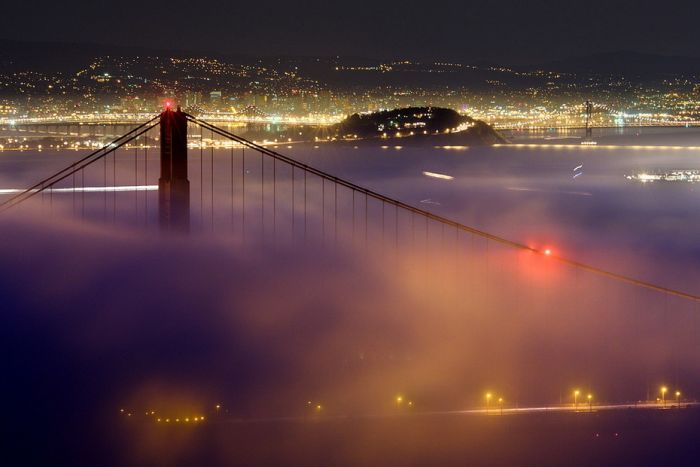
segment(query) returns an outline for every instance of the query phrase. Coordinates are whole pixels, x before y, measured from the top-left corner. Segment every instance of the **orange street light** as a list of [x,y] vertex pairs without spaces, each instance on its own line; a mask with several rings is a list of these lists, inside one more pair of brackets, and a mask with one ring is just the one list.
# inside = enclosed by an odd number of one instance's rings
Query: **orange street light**
[[665,409],[666,405],[666,400],[665,396],[668,390],[668,388],[664,386],[661,388],[662,404]]

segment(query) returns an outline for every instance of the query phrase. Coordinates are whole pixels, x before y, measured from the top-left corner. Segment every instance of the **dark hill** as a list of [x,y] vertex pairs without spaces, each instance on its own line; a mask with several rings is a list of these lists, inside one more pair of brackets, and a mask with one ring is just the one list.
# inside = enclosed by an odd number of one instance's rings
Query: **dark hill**
[[492,144],[506,141],[493,128],[484,122],[462,115],[451,109],[435,107],[410,107],[398,109],[387,110],[366,114],[354,114],[334,126],[332,130],[338,138],[389,138],[422,137],[452,134],[461,136],[460,140],[476,144]]

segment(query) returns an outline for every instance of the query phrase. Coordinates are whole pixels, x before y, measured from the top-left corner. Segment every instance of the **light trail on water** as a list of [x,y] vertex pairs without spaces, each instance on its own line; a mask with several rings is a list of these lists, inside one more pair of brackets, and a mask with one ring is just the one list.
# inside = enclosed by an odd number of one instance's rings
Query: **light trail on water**
[[[87,187],[63,188],[48,188],[44,190],[36,189],[31,191],[35,192],[44,191],[48,193],[92,193],[115,192],[133,192],[158,191],[158,185],[128,185],[126,186]],[[0,189],[0,195],[9,194],[16,194],[23,193],[27,190],[21,189]]]

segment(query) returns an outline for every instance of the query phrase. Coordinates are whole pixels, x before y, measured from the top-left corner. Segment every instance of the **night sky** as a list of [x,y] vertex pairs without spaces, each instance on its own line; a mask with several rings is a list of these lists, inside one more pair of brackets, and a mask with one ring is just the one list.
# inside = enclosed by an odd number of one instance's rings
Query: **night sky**
[[674,55],[698,56],[700,2],[627,0],[572,2],[549,0],[454,1],[432,2],[405,0],[401,2],[355,2],[299,1],[232,2],[228,1],[188,2],[176,0],[165,2],[144,2],[93,0],[70,0],[62,2],[39,0],[32,2],[7,2],[3,7],[4,21],[1,36],[6,39],[95,43],[256,55],[336,55],[386,58],[450,59],[464,61],[487,60],[519,64],[536,63],[579,55],[626,50]]

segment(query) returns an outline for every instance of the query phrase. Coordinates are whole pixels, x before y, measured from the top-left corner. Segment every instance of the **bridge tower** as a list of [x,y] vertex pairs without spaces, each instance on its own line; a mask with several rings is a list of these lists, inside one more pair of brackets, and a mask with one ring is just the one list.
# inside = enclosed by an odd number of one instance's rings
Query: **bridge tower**
[[159,218],[160,226],[163,231],[170,231],[189,232],[190,226],[190,186],[188,178],[187,141],[187,120],[186,115],[179,107],[174,112],[169,106],[160,114],[160,125],[161,167],[159,183]]

